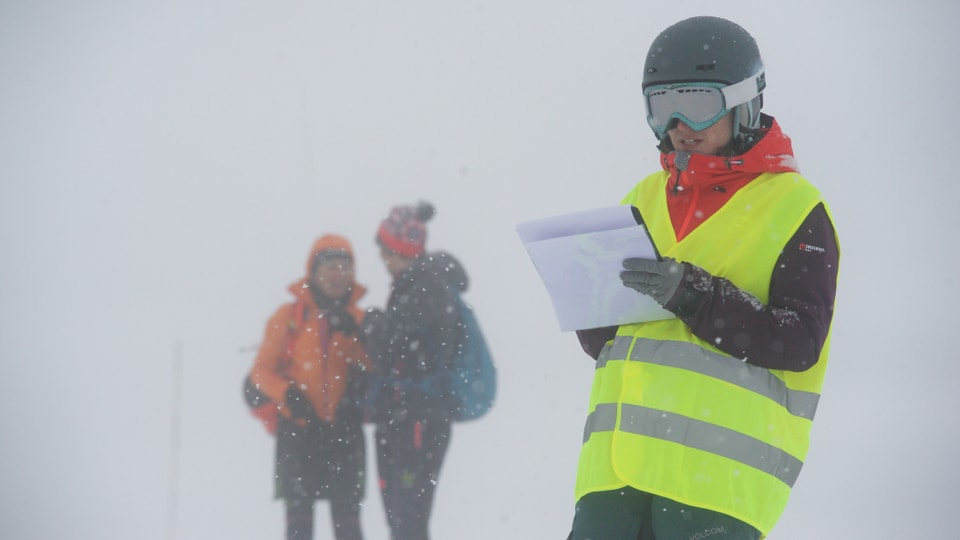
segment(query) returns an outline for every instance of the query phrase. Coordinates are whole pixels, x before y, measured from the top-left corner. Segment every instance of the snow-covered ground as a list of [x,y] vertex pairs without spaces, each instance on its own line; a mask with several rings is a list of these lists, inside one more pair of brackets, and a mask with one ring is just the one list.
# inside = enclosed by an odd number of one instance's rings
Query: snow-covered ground
[[[946,537],[958,495],[958,366],[953,337],[959,297],[954,225],[959,192],[955,162],[958,116],[955,24],[960,8],[946,0],[897,3],[811,1],[782,3],[680,1],[671,3],[546,1],[274,2],[68,2],[7,0],[0,4],[0,356],[4,384],[0,396],[0,537],[11,540],[281,538],[281,504],[272,501],[272,441],[246,412],[239,389],[266,319],[300,275],[311,240],[325,231],[347,234],[358,250],[359,278],[371,288],[364,305],[383,305],[388,281],[372,240],[376,226],[392,205],[424,198],[438,206],[428,245],[451,251],[464,262],[474,283],[465,297],[476,307],[499,364],[501,392],[496,408],[481,422],[457,426],[440,485],[431,529],[438,540],[564,538],[572,515],[572,488],[592,368],[572,334],[559,332],[545,292],[513,229],[516,222],[613,203],[659,163],[640,99],[641,66],[649,43],[660,30],[687,15],[723,15],[745,26],[759,41],[767,66],[766,106],[792,138],[803,172],[828,196],[841,237],[843,256],[830,368],[804,473],[771,540]],[[371,478],[363,520],[369,540],[387,538],[378,494]],[[326,505],[319,506],[317,537],[329,537]]]

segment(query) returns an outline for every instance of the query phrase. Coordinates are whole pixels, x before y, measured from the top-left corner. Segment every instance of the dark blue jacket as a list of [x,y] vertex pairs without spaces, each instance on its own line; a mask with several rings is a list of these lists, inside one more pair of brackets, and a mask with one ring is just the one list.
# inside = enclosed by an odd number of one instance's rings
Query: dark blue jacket
[[456,300],[458,295],[466,290],[468,281],[462,265],[449,253],[438,252],[421,255],[413,265],[394,280],[385,312],[371,313],[364,322],[365,343],[375,371],[370,400],[372,420],[379,423],[406,420],[449,420],[454,404],[449,393],[448,368],[461,339],[461,322]]

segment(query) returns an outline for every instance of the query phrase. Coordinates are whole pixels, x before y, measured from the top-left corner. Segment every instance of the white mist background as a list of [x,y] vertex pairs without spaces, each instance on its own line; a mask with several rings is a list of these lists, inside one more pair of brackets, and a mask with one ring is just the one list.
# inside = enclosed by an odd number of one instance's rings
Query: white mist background
[[[431,528],[437,539],[564,539],[573,513],[572,491],[593,366],[571,333],[560,333],[546,294],[513,229],[519,221],[616,203],[638,181],[660,166],[639,93],[644,55],[656,33],[679,19],[700,14],[723,15],[745,26],[759,42],[767,67],[766,109],[792,138],[804,174],[822,190],[831,204],[843,249],[831,361],[806,466],[772,539],[930,537],[947,533],[960,491],[956,335],[958,288],[955,221],[959,191],[956,168],[958,6],[948,0],[909,2],[578,2],[570,0],[357,2],[279,1],[72,2],[3,0],[0,7],[0,360],[4,377],[0,399],[0,537],[11,540],[282,538],[282,505],[272,500],[273,442],[245,409],[240,387],[269,314],[289,297],[285,286],[302,275],[311,240],[328,231],[348,235],[358,254],[358,279],[369,287],[363,306],[383,305],[389,282],[373,242],[376,226],[394,204],[430,200],[439,212],[429,226],[429,248],[449,250],[464,262],[473,283],[465,298],[476,307],[498,362],[500,393],[495,409],[480,422],[457,425],[441,478]],[[363,517],[367,539],[388,538],[372,467]],[[328,506],[318,504],[316,538],[329,538]]]

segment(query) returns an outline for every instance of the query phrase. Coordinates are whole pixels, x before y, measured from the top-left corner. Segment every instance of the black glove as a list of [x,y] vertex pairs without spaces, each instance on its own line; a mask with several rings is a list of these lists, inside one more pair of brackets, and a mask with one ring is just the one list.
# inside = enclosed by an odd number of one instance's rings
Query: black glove
[[293,418],[307,420],[308,422],[316,419],[316,414],[312,404],[304,393],[296,387],[296,383],[292,383],[287,389],[285,395],[285,404],[290,411]]
[[368,357],[374,366],[384,366],[384,355],[387,344],[387,317],[384,312],[376,308],[368,308],[361,323],[360,339],[363,344]]
[[252,381],[248,375],[244,381],[244,397],[247,404],[250,408],[256,408],[270,401],[269,398],[262,393]]
[[368,385],[366,371],[359,366],[355,365],[351,365],[348,369],[346,385],[345,390],[337,409],[337,422],[341,424],[358,426],[361,425],[364,419],[364,411]]
[[624,270],[620,275],[623,284],[652,298],[663,307],[673,298],[683,279],[686,269],[685,265],[669,258],[665,258],[661,261],[638,258],[628,258],[623,261]]
[[341,333],[346,336],[351,336],[359,334],[359,327],[354,318],[347,309],[341,306],[330,310],[325,313],[331,331],[335,331]]
[[361,323],[361,330],[364,335],[370,335],[376,333],[379,326],[381,325],[384,315],[383,311],[377,308],[368,308]]
[[345,395],[349,396],[355,403],[362,403],[367,395],[369,387],[369,375],[366,369],[359,365],[354,364],[348,367],[347,382],[345,391]]

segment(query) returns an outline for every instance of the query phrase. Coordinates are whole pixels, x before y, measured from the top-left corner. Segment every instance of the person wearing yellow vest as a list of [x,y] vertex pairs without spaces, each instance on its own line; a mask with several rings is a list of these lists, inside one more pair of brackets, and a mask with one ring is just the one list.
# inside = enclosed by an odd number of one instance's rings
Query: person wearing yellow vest
[[670,26],[655,39],[645,60],[643,84],[648,122],[659,142],[662,170],[639,182],[621,202],[637,206],[662,260],[625,259],[620,277],[624,285],[652,298],[676,316],[670,319],[577,331],[582,348],[597,361],[577,474],[571,540],[755,540],[768,534],[781,516],[808,451],[809,436],[826,368],[839,262],[839,244],[828,208],[819,191],[799,174],[791,143],[774,118],[761,113],[765,74],[756,41],[739,25],[718,17],[693,17]]

